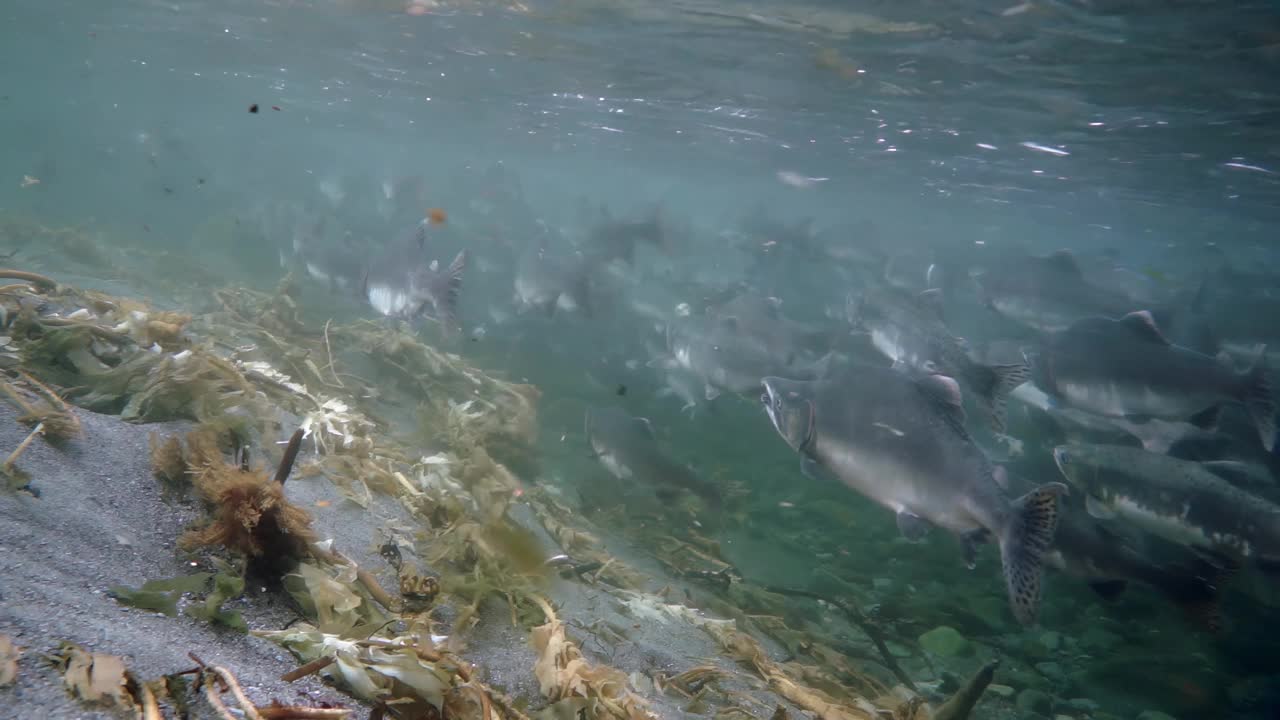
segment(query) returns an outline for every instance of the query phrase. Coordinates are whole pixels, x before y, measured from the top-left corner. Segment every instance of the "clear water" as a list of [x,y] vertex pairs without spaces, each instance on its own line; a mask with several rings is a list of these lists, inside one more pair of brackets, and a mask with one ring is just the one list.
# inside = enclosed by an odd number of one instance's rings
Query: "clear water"
[[[42,266],[179,305],[227,283],[272,287],[300,216],[386,242],[432,206],[446,210],[441,259],[466,246],[473,254],[460,305],[465,356],[544,388],[542,420],[550,449],[561,434],[581,432],[583,406],[615,403],[652,420],[679,461],[734,475],[752,495],[750,527],[724,531],[742,550],[744,572],[800,585],[819,564],[865,582],[885,580],[885,604],[932,609],[926,629],[949,618],[948,587],[974,586],[994,615],[1005,612],[992,556],[974,573],[964,570],[952,540],[936,532],[924,548],[898,544],[891,514],[842,489],[808,481],[753,399],[720,398],[690,421],[647,363],[664,338],[627,298],[648,297],[668,311],[744,280],[798,319],[841,328],[845,296],[868,277],[859,260],[791,257],[786,234],[743,224],[757,213],[793,228],[806,220],[837,248],[921,249],[969,268],[991,268],[1008,256],[1068,249],[1125,269],[1121,290],[1175,294],[1195,287],[1198,274],[1225,256],[1234,268],[1276,278],[1280,221],[1280,9],[1272,2],[1208,3],[1047,0],[1028,2],[785,2],[592,0],[505,2],[195,2],[8,0],[0,9],[0,211],[54,226],[74,226],[174,263],[162,278],[95,274],[89,259],[50,257],[15,237],[2,240]],[[1232,592],[1227,633],[1202,637],[1146,589],[1103,605],[1080,583],[1056,574],[1048,582],[1042,626],[1073,638],[1071,697],[1091,697],[1119,718],[1158,708],[1178,717],[1276,717],[1276,645],[1256,631],[1275,622],[1274,590]],[[593,314],[513,315],[511,277],[517,256],[551,229],[578,238],[591,225],[583,209],[601,206],[622,218],[643,218],[656,207],[682,231],[667,253],[641,252],[633,268],[597,279],[614,290]],[[974,348],[1004,338],[973,292],[948,289],[947,323]],[[1057,480],[1045,438],[1014,422],[1026,449],[1019,470]],[[385,187],[418,181],[419,195],[388,211],[377,209]],[[324,312],[371,315],[362,303],[313,291]],[[1220,323],[1267,311],[1270,293],[1261,290]],[[1011,648],[1027,637],[1002,618],[990,621]],[[548,455],[549,474],[589,471],[581,464]],[[1161,673],[1168,681],[1143,685],[1143,673]],[[1104,626],[1115,643],[1087,637]],[[923,283],[925,264],[906,269]]]

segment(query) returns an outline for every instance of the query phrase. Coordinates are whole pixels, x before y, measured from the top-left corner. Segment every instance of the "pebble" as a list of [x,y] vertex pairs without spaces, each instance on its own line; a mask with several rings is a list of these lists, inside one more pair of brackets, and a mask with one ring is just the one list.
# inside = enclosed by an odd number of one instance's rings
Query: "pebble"
[[1075,710],[1087,712],[1092,712],[1101,708],[1098,703],[1087,698],[1074,698],[1067,701],[1068,706]]
[[1047,715],[1052,710],[1052,700],[1051,696],[1044,692],[1032,689],[1027,689],[1018,693],[1016,700],[1016,705],[1022,712],[1034,712]]
[[932,654],[942,657],[952,657],[971,654],[973,645],[958,631],[950,626],[940,626],[919,636],[918,641],[921,647]]
[[1016,693],[1015,689],[1007,685],[997,684],[994,683],[988,686],[987,691],[1000,697],[1006,698],[1013,697]]
[[1039,640],[1040,644],[1050,651],[1054,651],[1060,648],[1062,641],[1062,636],[1059,632],[1053,631],[1046,631],[1040,635]]
[[1060,665],[1055,662],[1040,662],[1035,664],[1035,668],[1043,675],[1051,680],[1060,680],[1064,678],[1065,674]]

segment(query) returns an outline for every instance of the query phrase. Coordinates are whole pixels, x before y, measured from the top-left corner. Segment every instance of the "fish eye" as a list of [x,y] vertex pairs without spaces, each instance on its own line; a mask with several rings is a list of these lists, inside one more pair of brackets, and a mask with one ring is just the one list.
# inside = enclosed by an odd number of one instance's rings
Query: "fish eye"
[[1070,464],[1071,460],[1071,456],[1067,451],[1063,450],[1059,450],[1055,455],[1056,459],[1060,464],[1065,465]]
[[759,398],[762,404],[769,405],[771,404],[770,395],[766,392],[762,392]]

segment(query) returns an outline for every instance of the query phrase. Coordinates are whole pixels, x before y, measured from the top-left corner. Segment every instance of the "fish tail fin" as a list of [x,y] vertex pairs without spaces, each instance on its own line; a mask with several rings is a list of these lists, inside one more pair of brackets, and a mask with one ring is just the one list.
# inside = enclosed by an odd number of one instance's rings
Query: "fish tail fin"
[[994,431],[1001,433],[1005,432],[1006,407],[1009,394],[1016,388],[1029,380],[1031,374],[1029,366],[1024,363],[1003,365],[973,365],[968,379],[979,404],[987,415],[991,426]]
[[459,328],[458,317],[458,303],[463,281],[463,277],[468,259],[468,254],[465,249],[460,251],[445,271],[432,279],[431,295],[435,299],[436,309],[442,324],[447,331],[452,331]]
[[1276,438],[1276,415],[1277,409],[1274,397],[1272,384],[1266,365],[1266,345],[1260,347],[1253,365],[1244,375],[1243,402],[1259,434],[1263,447],[1269,452],[1273,451]]
[[1064,484],[1053,482],[1041,486],[1014,501],[1011,506],[1009,520],[999,540],[1003,571],[1010,603],[1016,619],[1023,625],[1034,624],[1038,612],[1042,590],[1043,556],[1052,545],[1059,517],[1059,499],[1069,491]]
[[832,376],[836,369],[842,361],[841,355],[832,349],[812,363],[810,371],[814,380],[822,380]]
[[591,302],[592,272],[582,272],[577,276],[567,294],[571,299],[573,305],[587,318],[593,317],[593,310]]
[[1223,587],[1238,570],[1238,566],[1229,563],[1224,565],[1200,559],[1192,567],[1176,567],[1170,575],[1171,579],[1164,580],[1157,584],[1158,589],[1183,612],[1190,622],[1210,633],[1216,633],[1222,630],[1222,617],[1220,603]]

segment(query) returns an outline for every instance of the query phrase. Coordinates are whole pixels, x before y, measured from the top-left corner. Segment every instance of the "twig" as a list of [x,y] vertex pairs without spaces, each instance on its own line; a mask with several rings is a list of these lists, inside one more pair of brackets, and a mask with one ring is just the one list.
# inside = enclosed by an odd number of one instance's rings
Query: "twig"
[[334,662],[337,656],[326,656],[318,658],[282,675],[280,679],[285,682],[293,682],[302,678],[318,672]]
[[44,428],[44,423],[40,422],[32,431],[17,447],[8,457],[3,463],[3,467],[6,471],[11,468],[13,464],[18,458],[29,446],[33,441],[37,434],[41,434]]
[[516,708],[512,699],[503,693],[486,686],[488,696],[491,702],[499,707],[502,717],[508,718],[508,720],[529,720],[528,716]]
[[875,645],[886,668],[890,670],[898,680],[913,692],[917,690],[912,680],[898,664],[887,646],[884,636],[879,627],[873,622],[855,605],[830,598],[808,590],[766,585],[762,589],[777,594],[821,600],[841,609],[852,622],[860,628]]
[[285,451],[274,478],[275,482],[280,485],[284,484],[290,474],[300,448],[304,433],[303,428],[298,428],[291,437],[286,447]]
[[230,690],[237,701],[245,717],[251,720],[263,720],[253,703],[245,696],[234,676],[225,668],[214,666],[209,666],[193,652],[188,652],[188,657],[198,664],[199,679],[204,685],[206,699],[223,720],[237,720],[223,702],[220,695],[220,691],[210,679],[218,679]]
[[141,695],[141,709],[140,714],[141,720],[164,720],[159,708],[159,705],[155,694],[149,685],[145,683],[139,683],[139,691]]
[[68,407],[58,394],[25,371],[18,370],[18,374],[38,391],[52,404],[59,410],[70,412]]
[[995,671],[999,665],[999,660],[995,659],[985,664],[969,679],[967,683],[940,707],[933,715],[934,720],[968,720],[972,711],[984,692],[993,680]]
[[227,669],[216,666],[210,670],[214,673],[225,683],[236,699],[241,709],[249,720],[262,720],[261,716],[258,712],[256,706],[245,696],[236,679]]
[[329,337],[329,328],[332,318],[328,318],[324,326],[324,339],[328,361],[328,368],[338,386],[345,388],[337,373],[332,354]]
[[319,708],[295,706],[272,705],[258,710],[260,716],[265,720],[342,720],[350,716],[353,711],[347,708]]
[[492,720],[492,705],[487,692],[473,685],[465,685],[479,698],[482,710],[482,714],[483,720]]
[[[363,569],[357,569],[357,578],[366,588],[372,598],[389,611],[398,613],[398,604],[379,584],[372,574]],[[327,551],[316,548],[312,545],[311,551],[312,555],[322,561],[334,565],[353,564],[332,550]]]
[[[236,720],[235,716],[231,714],[229,710],[221,699],[219,691],[214,684],[206,679],[204,683],[205,696],[211,706],[222,720]],[[202,672],[201,677],[205,677]]]
[[7,381],[0,385],[0,391],[3,391],[14,404],[27,415],[35,415],[35,410]]
[[0,278],[16,279],[26,281],[34,284],[38,287],[48,290],[57,289],[57,283],[49,277],[33,272],[4,268],[0,268]]

